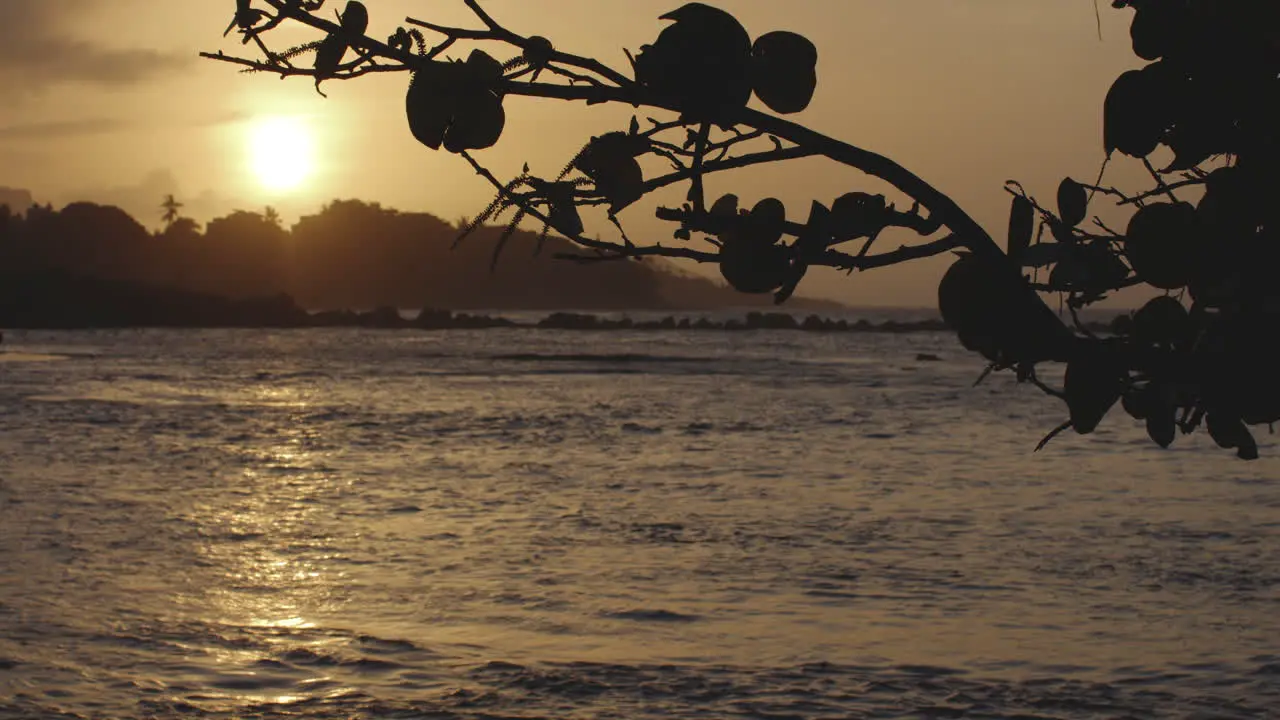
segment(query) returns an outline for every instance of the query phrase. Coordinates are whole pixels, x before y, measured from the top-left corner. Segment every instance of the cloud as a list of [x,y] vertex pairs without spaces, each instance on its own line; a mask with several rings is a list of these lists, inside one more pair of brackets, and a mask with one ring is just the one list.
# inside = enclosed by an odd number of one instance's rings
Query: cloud
[[21,94],[34,92],[50,84],[65,82],[82,82],[110,85],[131,84],[177,70],[190,64],[192,59],[150,49],[113,49],[71,34],[69,27],[74,21],[95,6],[100,7],[102,0],[1,0],[0,5],[0,81],[9,93]]
[[173,172],[165,167],[151,171],[136,183],[111,187],[84,187],[53,195],[52,199],[56,207],[75,201],[85,201],[120,207],[148,227],[157,227],[163,214],[159,205],[166,195],[173,194],[184,204],[182,214],[203,223],[215,217],[227,214],[237,208],[256,206],[207,190],[195,195],[184,192]]
[[230,111],[214,115],[201,118],[190,123],[193,126],[202,127],[228,125],[240,123],[258,116],[254,113],[246,111]]
[[123,121],[107,118],[96,118],[94,119],[30,123],[0,126],[0,142],[11,140],[35,140],[64,138],[113,132],[128,126]]

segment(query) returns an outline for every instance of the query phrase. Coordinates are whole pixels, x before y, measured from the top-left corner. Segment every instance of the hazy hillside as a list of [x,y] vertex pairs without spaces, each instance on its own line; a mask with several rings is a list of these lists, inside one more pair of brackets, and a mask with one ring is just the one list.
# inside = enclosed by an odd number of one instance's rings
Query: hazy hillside
[[[405,213],[356,200],[339,200],[286,228],[269,212],[237,212],[210,221],[203,229],[187,218],[173,218],[163,232],[151,233],[121,208],[77,201],[59,210],[33,205],[0,227],[0,256],[9,272],[55,270],[104,279],[142,281],[158,286],[238,298],[289,294],[306,308],[435,307],[453,309],[707,310],[734,307],[772,307],[771,295],[744,295],[662,259],[584,264],[554,258],[556,254],[582,252],[566,240],[549,237],[539,253],[534,233],[518,231],[509,240],[494,270],[490,267],[502,228],[482,227],[454,249],[458,228],[428,213]],[[792,311],[839,310],[837,303],[796,298],[785,306]]]

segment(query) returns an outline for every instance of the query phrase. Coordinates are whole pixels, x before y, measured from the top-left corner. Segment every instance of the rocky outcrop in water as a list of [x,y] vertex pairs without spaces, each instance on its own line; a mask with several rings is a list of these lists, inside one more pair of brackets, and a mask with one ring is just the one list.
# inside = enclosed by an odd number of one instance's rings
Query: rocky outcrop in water
[[[574,331],[729,331],[784,330],[815,332],[944,332],[948,329],[939,318],[908,322],[834,319],[811,314],[801,318],[780,312],[748,312],[740,319],[715,320],[707,317],[668,315],[659,319],[639,319],[570,312],[554,312],[536,321],[518,321],[510,318],[428,307],[409,319],[391,306],[364,312],[345,310],[307,312],[285,293],[257,298],[236,299],[121,281],[76,277],[55,270],[37,273],[0,273],[0,327],[31,329],[75,329],[145,327],[217,328],[223,327],[260,328],[351,327],[390,329],[447,330],[521,327]],[[1096,323],[1090,328],[1100,333],[1109,330],[1108,324]]]

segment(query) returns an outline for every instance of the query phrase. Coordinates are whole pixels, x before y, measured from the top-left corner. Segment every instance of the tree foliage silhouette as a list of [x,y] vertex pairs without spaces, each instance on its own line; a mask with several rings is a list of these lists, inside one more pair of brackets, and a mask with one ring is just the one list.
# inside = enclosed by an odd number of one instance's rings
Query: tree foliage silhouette
[[[0,205],[0,286],[9,278],[53,272],[63,276],[136,283],[239,300],[288,294],[307,309],[319,310],[383,307],[447,309],[451,311],[492,310],[675,311],[766,305],[766,298],[743,298],[702,276],[676,272],[673,263],[655,262],[586,266],[554,260],[553,253],[571,251],[574,245],[559,237],[545,238],[548,254],[497,273],[490,272],[487,244],[497,239],[503,228],[489,226],[477,232],[477,241],[451,251],[460,228],[428,213],[405,212],[353,199],[336,200],[286,226],[265,207],[260,213],[240,210],[210,220],[204,228],[185,215],[156,233],[117,207],[75,202],[60,210],[40,207],[6,218],[6,206]],[[523,228],[513,240],[531,247],[537,236]],[[809,301],[804,310],[835,309],[820,301]],[[38,327],[40,307],[23,316]]]
[[[1065,179],[1048,207],[1011,181],[1012,206],[1005,249],[948,196],[886,157],[827,136],[781,117],[805,109],[817,88],[818,51],[806,38],[780,29],[753,38],[731,14],[703,3],[689,3],[660,17],[670,23],[631,59],[630,74],[560,50],[547,38],[521,35],[502,26],[474,0],[463,0],[482,26],[476,30],[410,18],[385,43],[367,36],[368,10],[357,0],[348,1],[336,24],[297,0],[238,1],[234,26],[263,53],[259,59],[203,54],[257,72],[338,80],[385,72],[410,72],[405,105],[410,133],[428,148],[456,153],[495,188],[496,199],[465,227],[459,241],[484,223],[512,213],[494,251],[494,263],[521,220],[531,218],[558,234],[582,249],[560,257],[585,264],[672,256],[716,264],[732,287],[786,301],[813,265],[862,271],[956,250],[959,256],[938,285],[940,311],[966,347],[1066,403],[1069,419],[1040,443],[1067,429],[1089,434],[1116,404],[1146,424],[1151,439],[1163,447],[1203,424],[1216,443],[1250,460],[1258,454],[1249,426],[1280,421],[1280,381],[1268,353],[1280,321],[1280,291],[1272,279],[1280,229],[1275,206],[1280,49],[1276,4],[1245,0],[1114,0],[1114,9],[1132,9],[1133,52],[1151,64],[1118,77],[1103,107],[1103,151],[1139,158],[1150,172],[1153,187],[1133,192]],[[660,115],[592,138],[557,172],[500,180],[473,154],[499,142],[505,125],[504,98],[515,95],[644,107]],[[795,214],[773,197],[742,205],[732,193],[709,202],[703,190],[706,175],[815,155],[858,169],[906,195],[909,208],[856,189]],[[620,214],[643,196],[671,184],[687,185],[686,203],[657,209],[658,217],[674,223],[677,244],[636,245],[624,231]],[[1144,284],[1166,291],[1106,337],[1095,336],[1080,322],[1077,311],[1121,288]],[[286,22],[302,23],[324,34],[318,42],[275,52],[262,38]],[[1090,205],[1101,194],[1135,210],[1123,233],[1089,218]],[[604,206],[619,239],[588,238],[580,208]],[[923,241],[886,252],[872,252],[876,239],[888,228],[908,228]],[[1066,362],[1064,388],[1052,388],[1036,376],[1039,364]],[[645,178],[637,157],[663,158],[671,171]],[[1045,303],[1042,293],[1057,294],[1071,314],[1066,322]],[[447,59],[444,53],[460,42],[473,44],[465,59]],[[1158,170],[1149,158],[1163,145],[1173,160]],[[749,107],[753,95],[776,115]],[[703,235],[709,250],[692,244],[694,232]],[[312,50],[317,56],[311,67],[298,60]],[[440,39],[429,46],[424,29]]]

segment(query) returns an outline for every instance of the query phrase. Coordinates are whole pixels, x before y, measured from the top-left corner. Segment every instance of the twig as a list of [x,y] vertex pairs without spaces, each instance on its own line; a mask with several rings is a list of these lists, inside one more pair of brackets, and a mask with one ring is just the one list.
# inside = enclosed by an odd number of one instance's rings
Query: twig
[[952,234],[925,244],[913,246],[901,246],[897,250],[879,254],[854,257],[837,251],[829,250],[823,255],[821,260],[812,264],[827,265],[837,269],[862,271],[896,264],[912,260],[938,255],[962,246],[963,242],[958,235]]
[[1163,178],[1159,172],[1146,157],[1142,157],[1142,162],[1144,166],[1148,171],[1158,186],[1158,190],[1169,197],[1172,202],[1177,203],[1178,199],[1174,194],[1170,186],[1166,184]]
[[[243,66],[255,71],[267,72],[286,77],[292,76],[315,77],[317,72],[312,68],[287,67],[278,65],[274,65],[218,53],[200,52],[199,56],[204,58]],[[350,79],[373,73],[400,72],[410,69],[403,66],[383,65],[367,65],[363,67],[356,67],[353,61],[340,66],[338,75],[326,75],[325,80],[337,80]],[[341,68],[350,68],[344,72]]]
[[1174,182],[1162,184],[1160,188],[1153,190],[1144,192],[1126,199],[1116,204],[1119,205],[1136,204],[1155,196],[1165,194],[1171,194],[1171,191],[1185,187],[1205,184],[1205,178],[1192,178]]
[[[625,245],[588,238],[581,234],[566,233],[554,224],[548,216],[516,196],[511,196],[527,215],[550,226],[562,235],[577,244],[590,248],[608,251],[623,255],[643,256],[648,255],[661,255],[669,257],[680,257],[697,260],[701,262],[718,262],[718,256],[710,253],[701,252],[685,248],[670,248],[658,245],[653,246],[629,248]],[[477,161],[468,152],[462,151],[459,155],[467,160],[473,169],[500,192],[504,192],[504,185],[486,168]]]
[[470,8],[485,25],[495,32],[506,32],[497,22],[482,9],[477,0],[463,0],[469,9]]
[[1072,427],[1072,422],[1068,420],[1051,431],[1038,443],[1033,452],[1038,452],[1044,448],[1052,439],[1066,430]]
[[[718,234],[724,230],[725,219],[706,212],[681,208],[659,207],[654,214],[660,219],[672,222],[679,222],[684,228],[694,231]],[[940,228],[938,224],[931,220],[910,212],[885,211],[885,223],[870,234],[876,234],[888,227],[899,227],[911,229],[923,236],[933,234]],[[783,234],[798,237],[808,229],[808,225],[792,221],[786,221],[781,225]],[[961,244],[953,234],[943,239],[952,243],[951,248]],[[840,243],[857,239],[857,237],[844,238]],[[864,249],[860,256],[867,254]]]
[[1033,372],[1025,379],[1046,394],[1065,401],[1066,397],[1065,392],[1056,389],[1042,382]]
[[[1107,291],[1113,291],[1141,285],[1144,281],[1136,277],[1129,277],[1123,281],[1105,289]],[[1050,293],[1062,292],[1061,288],[1054,287],[1046,283],[1036,283],[1032,282],[1029,287],[1039,292]]]

